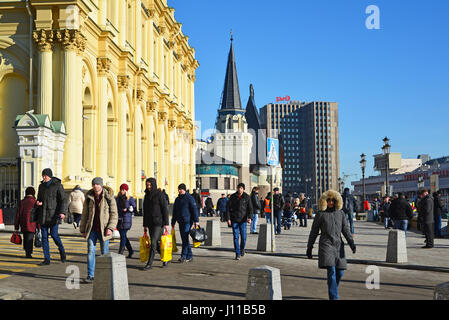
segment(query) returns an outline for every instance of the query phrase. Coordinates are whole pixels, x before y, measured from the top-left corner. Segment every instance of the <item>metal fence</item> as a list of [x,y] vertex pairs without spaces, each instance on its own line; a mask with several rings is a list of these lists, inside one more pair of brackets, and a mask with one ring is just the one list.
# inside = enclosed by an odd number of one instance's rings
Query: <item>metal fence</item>
[[19,189],[18,172],[17,159],[0,159],[0,208],[16,208],[19,200]]

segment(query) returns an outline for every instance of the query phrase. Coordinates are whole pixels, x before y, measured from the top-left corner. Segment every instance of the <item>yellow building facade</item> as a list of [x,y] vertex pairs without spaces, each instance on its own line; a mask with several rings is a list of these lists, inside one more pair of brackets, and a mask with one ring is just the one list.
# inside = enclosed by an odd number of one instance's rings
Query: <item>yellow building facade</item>
[[0,158],[18,158],[17,135],[13,128],[16,117],[33,109],[35,114],[47,115],[50,121],[63,121],[67,135],[64,145],[61,178],[66,189],[79,185],[85,189],[90,188],[91,179],[99,175],[116,192],[121,183],[128,183],[132,195],[141,198],[145,187],[145,177],[156,177],[160,187],[166,190],[172,200],[177,193],[177,185],[183,181],[191,191],[195,186],[195,129],[194,94],[195,72],[199,65],[195,57],[195,50],[188,44],[188,37],[182,33],[181,24],[174,19],[174,8],[168,7],[166,0],[48,0],[8,1],[0,0]]

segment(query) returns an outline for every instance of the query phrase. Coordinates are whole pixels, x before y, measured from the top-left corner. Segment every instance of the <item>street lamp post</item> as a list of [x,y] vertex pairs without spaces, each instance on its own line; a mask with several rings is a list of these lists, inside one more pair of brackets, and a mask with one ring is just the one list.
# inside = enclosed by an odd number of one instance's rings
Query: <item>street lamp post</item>
[[388,196],[390,195],[389,188],[389,183],[388,179],[389,171],[389,157],[391,146],[389,143],[390,140],[386,137],[383,140],[384,144],[382,148],[383,153],[385,158],[386,166],[386,196]]
[[360,165],[362,170],[362,174],[363,192],[363,203],[366,199],[365,181],[365,177],[366,159],[366,155],[363,153],[361,156],[361,157]]

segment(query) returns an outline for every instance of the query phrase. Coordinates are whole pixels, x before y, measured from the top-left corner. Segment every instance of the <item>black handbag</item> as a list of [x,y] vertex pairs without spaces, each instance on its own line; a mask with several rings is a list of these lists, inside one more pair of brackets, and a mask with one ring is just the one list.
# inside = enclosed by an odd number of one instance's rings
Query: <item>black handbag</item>
[[192,228],[190,231],[190,235],[192,238],[194,242],[204,242],[208,238],[204,229],[198,226],[197,228]]
[[71,213],[68,213],[67,222],[68,224],[72,224],[73,222],[73,218]]
[[41,231],[40,229],[36,229],[34,241],[34,246],[37,248],[41,248],[42,246],[42,236]]

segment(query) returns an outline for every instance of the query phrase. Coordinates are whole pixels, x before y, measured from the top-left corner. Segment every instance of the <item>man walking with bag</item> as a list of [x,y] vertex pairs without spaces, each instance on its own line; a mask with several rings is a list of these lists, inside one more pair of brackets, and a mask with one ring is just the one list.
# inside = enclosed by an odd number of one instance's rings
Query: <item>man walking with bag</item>
[[186,185],[183,183],[178,186],[178,192],[179,194],[175,201],[173,209],[173,216],[171,222],[172,229],[174,229],[177,221],[179,225],[182,242],[182,247],[181,256],[178,262],[182,263],[189,262],[193,260],[193,254],[190,245],[189,239],[189,235],[192,224],[193,224],[195,228],[199,225],[199,221],[198,210],[196,206],[195,200],[186,190]]
[[61,180],[53,176],[52,170],[49,168],[43,169],[42,176],[43,180],[39,186],[36,204],[39,207],[37,223],[41,226],[43,253],[44,251],[44,261],[40,265],[50,265],[50,249],[48,239],[48,235],[50,234],[58,248],[62,262],[66,262],[66,256],[64,247],[58,233],[59,223],[64,220],[67,209],[67,200],[64,189],[61,183]]
[[118,220],[118,215],[116,202],[113,194],[103,187],[103,179],[99,177],[92,179],[92,189],[87,192],[83,208],[83,212],[79,229],[84,238],[86,238],[88,242],[88,250],[87,261],[88,275],[84,283],[92,283],[94,279],[96,246],[97,240],[100,242],[101,252],[102,255],[109,253],[109,240],[112,238],[113,232],[116,228]]
[[[250,197],[247,193],[244,192],[246,186],[242,183],[240,183],[237,188],[237,192],[231,195],[227,209],[226,214],[226,219],[228,222],[228,226],[232,226],[234,242],[235,254],[235,260],[240,260],[241,257],[245,255],[245,249],[247,234],[247,224],[251,224],[251,220],[253,215],[253,208]],[[239,244],[239,233],[241,237],[241,241]]]

